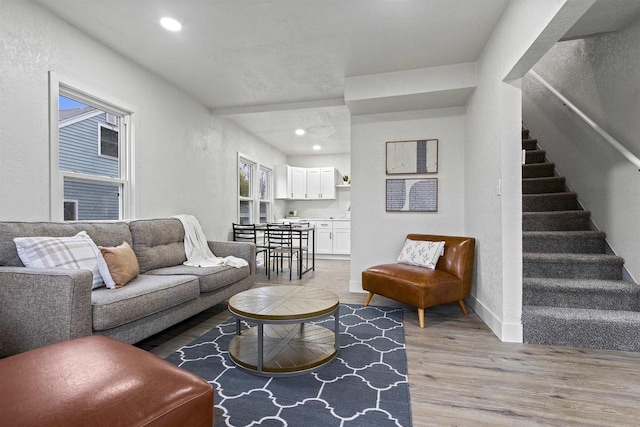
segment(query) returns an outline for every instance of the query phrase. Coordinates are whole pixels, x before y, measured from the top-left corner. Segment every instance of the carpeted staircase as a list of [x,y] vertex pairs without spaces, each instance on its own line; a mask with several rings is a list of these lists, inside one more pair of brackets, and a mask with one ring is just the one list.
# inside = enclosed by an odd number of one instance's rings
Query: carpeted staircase
[[577,194],[566,189],[564,177],[555,175],[555,165],[547,160],[545,152],[538,149],[537,140],[530,137],[528,130],[522,129],[522,146],[525,151],[525,163],[522,168],[523,218],[523,308],[522,318],[524,342],[528,343],[598,348],[631,351],[640,351],[640,285],[622,280],[624,260],[620,257],[606,253],[605,233],[592,229],[589,212],[582,209],[578,202]]

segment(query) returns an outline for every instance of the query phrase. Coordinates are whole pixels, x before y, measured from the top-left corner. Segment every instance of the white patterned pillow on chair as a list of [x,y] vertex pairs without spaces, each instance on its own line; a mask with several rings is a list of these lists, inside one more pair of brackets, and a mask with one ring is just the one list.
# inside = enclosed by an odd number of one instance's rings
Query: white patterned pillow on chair
[[444,255],[444,241],[435,242],[431,241],[420,241],[407,239],[398,257],[397,262],[407,264],[429,268],[434,270],[440,256]]
[[96,245],[84,230],[74,236],[68,237],[24,237],[14,238],[18,255],[25,267],[46,268],[82,269],[91,270],[93,277],[92,289],[105,286],[98,267],[98,256],[100,252]]

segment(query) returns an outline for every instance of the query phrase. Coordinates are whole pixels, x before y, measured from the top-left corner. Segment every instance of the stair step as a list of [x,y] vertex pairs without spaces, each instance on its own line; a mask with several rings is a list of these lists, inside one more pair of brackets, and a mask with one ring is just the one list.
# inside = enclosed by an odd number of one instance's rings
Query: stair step
[[547,160],[545,159],[546,153],[546,151],[542,150],[528,150],[526,151],[525,152],[525,163],[528,164],[534,164],[543,163]]
[[523,253],[523,277],[550,278],[585,279],[622,280],[622,267],[624,263],[624,259],[615,255],[601,254],[582,254],[560,253]]
[[560,176],[554,176],[552,177],[528,178],[522,180],[522,194],[558,193],[566,191],[565,178]]
[[588,230],[590,227],[590,212],[582,210],[571,210],[569,211],[533,212],[523,212],[523,231],[567,231]]
[[523,232],[523,252],[532,253],[582,253],[601,254],[605,253],[605,233],[600,231],[593,231],[587,230],[585,231],[531,231]]
[[555,176],[555,164],[550,162],[544,163],[528,164],[522,165],[522,178],[550,177]]
[[524,343],[569,346],[628,351],[640,351],[640,312],[634,311],[606,310],[529,306],[524,306],[522,315],[523,333]]
[[537,150],[537,139],[533,138],[522,139],[522,149],[529,150]]
[[631,282],[615,280],[610,280],[542,278],[524,278],[523,283],[523,305],[580,308],[608,310],[640,311],[640,286]]
[[524,194],[522,197],[522,212],[528,212],[562,211],[575,210],[579,209],[577,201],[577,194],[574,192],[562,192],[558,193],[530,194]]
[[523,128],[522,131],[522,138],[524,139],[529,137],[529,130]]

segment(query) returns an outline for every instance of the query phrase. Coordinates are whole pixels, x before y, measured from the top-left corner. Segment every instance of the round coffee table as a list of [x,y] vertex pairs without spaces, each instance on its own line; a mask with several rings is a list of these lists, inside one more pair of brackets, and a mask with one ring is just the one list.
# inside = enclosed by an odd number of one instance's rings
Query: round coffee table
[[[337,356],[339,349],[339,298],[333,293],[325,290],[286,285],[288,286],[269,286],[251,289],[237,294],[230,299],[228,305],[229,310],[236,319],[236,335],[230,342],[229,353],[231,360],[239,367],[256,375],[271,376],[282,376],[302,374],[329,363]],[[322,319],[333,315],[335,319],[333,331],[324,327],[306,323],[310,321]],[[257,325],[241,331],[241,320]]]

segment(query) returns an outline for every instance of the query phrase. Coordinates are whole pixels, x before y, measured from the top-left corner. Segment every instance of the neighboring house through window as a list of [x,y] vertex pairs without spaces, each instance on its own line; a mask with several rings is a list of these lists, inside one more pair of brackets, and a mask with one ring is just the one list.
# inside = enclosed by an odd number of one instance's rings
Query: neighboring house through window
[[56,136],[51,142],[52,153],[57,153],[57,162],[52,167],[51,190],[51,220],[116,220],[133,217],[132,190],[133,167],[131,152],[132,136],[130,132],[131,115],[128,111],[98,98],[89,96],[85,90],[81,91],[59,83],[58,91],[52,91],[51,95],[56,97],[58,110],[58,120]]
[[99,152],[100,156],[102,156],[117,159],[118,157],[118,149],[119,145],[118,141],[119,135],[117,123],[117,116],[114,125],[108,125],[101,123],[99,125]]

